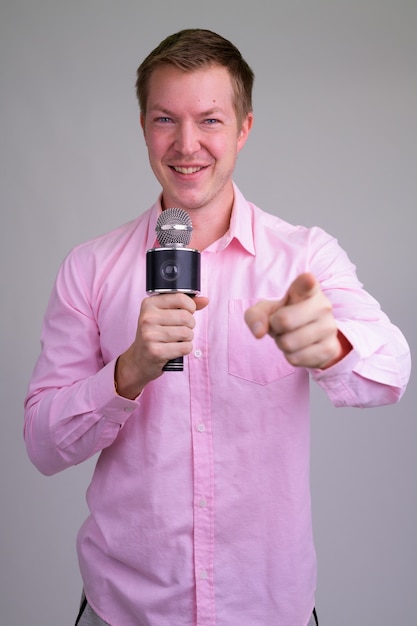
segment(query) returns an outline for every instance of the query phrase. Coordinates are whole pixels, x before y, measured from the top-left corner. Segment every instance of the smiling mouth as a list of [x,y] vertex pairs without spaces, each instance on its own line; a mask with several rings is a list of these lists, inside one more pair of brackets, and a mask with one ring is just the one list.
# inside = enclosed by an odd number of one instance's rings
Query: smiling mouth
[[181,174],[190,175],[188,174],[193,174],[200,171],[205,168],[204,166],[190,167],[189,167],[170,166],[173,170]]

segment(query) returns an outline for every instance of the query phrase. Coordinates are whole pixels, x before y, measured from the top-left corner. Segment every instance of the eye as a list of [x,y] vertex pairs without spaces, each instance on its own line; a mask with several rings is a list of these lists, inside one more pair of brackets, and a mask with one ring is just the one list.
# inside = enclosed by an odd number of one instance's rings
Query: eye
[[156,122],[161,123],[168,123],[172,122],[172,119],[166,116],[156,117]]
[[208,125],[214,125],[220,122],[219,121],[219,120],[215,118],[209,118],[205,120],[204,119],[204,123]]

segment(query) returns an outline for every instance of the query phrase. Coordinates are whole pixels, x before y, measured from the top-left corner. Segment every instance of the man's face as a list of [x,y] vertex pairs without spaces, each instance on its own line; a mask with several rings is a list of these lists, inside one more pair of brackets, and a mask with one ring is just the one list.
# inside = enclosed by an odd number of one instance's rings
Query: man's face
[[239,126],[233,103],[233,91],[231,79],[226,69],[218,66],[186,73],[172,66],[164,66],[154,71],[150,79],[146,115],[141,121],[152,169],[163,189],[164,206],[191,209],[218,205],[226,201],[230,204],[232,196],[232,176],[238,153],[245,143],[252,124],[252,113]]

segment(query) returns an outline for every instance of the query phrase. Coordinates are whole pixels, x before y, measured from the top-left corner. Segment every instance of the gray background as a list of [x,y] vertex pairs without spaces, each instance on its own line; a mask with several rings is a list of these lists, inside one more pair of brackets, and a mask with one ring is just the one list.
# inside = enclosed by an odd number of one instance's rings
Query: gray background
[[[417,107],[417,4],[415,0],[330,0],[233,2],[161,1],[0,0],[1,180],[1,372],[2,428],[0,466],[1,511],[0,518],[0,623],[6,626],[69,626],[73,623],[81,588],[74,546],[77,529],[86,515],[84,496],[94,461],[49,478],[42,477],[28,462],[22,440],[22,402],[39,346],[40,325],[57,267],[71,246],[131,219],[148,207],[159,191],[149,167],[139,125],[133,85],[137,65],[163,37],[183,27],[197,26],[215,29],[236,43],[256,73],[254,130],[239,160],[235,179],[247,197],[263,208],[295,223],[318,224],[336,236],[357,266],[360,278],[407,337],[413,351],[416,346],[416,242],[415,238]],[[416,493],[416,391],[413,379],[400,405],[370,410],[334,409],[320,390],[313,390],[312,490],[315,534],[319,563],[318,607],[322,626],[406,626],[416,623],[417,504]]]

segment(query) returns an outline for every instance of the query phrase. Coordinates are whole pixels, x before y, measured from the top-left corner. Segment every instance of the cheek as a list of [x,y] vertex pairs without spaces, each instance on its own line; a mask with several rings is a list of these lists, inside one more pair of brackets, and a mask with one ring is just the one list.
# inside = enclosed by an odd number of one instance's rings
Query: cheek
[[232,138],[224,135],[220,135],[216,137],[213,137],[210,143],[210,150],[214,156],[218,159],[223,158],[232,158],[236,155],[237,149],[237,145],[236,138]]
[[165,151],[172,141],[171,134],[168,129],[160,130],[159,131],[154,128],[145,126],[144,131],[144,135],[145,141],[149,151],[155,154],[161,154]]
[[166,151],[167,147],[169,144],[166,137],[158,135],[152,134],[148,134],[145,138],[146,143],[150,156],[157,158],[163,155]]

